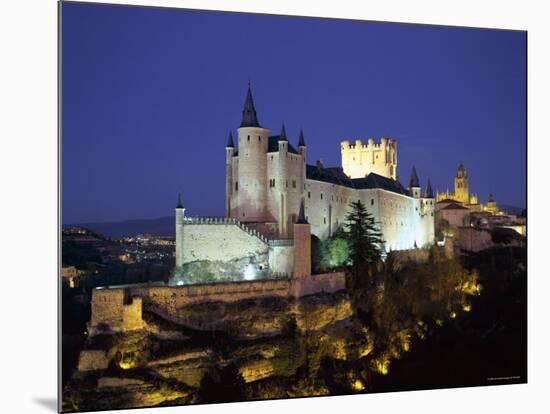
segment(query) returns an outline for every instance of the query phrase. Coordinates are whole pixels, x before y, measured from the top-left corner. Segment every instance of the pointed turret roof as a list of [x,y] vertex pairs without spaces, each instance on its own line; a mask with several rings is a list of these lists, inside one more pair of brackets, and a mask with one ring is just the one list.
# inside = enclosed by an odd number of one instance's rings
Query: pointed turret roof
[[302,199],[300,206],[300,208],[298,216],[296,223],[299,224],[308,224],[308,223],[305,217],[304,202]]
[[228,142],[226,148],[234,148],[234,144],[231,130],[229,133]]
[[178,195],[178,202],[176,208],[178,209],[182,209],[183,207],[182,199],[181,194],[180,192]]
[[301,128],[299,138],[298,147],[304,147],[306,146],[305,143],[303,131]]
[[284,123],[283,122],[281,132],[279,137],[279,141],[288,141],[287,138],[286,131]]
[[258,120],[256,111],[254,105],[251,89],[250,83],[249,81],[247,94],[245,104],[242,112],[243,116],[242,117],[242,121],[240,127],[260,127]]
[[425,193],[426,198],[434,198],[434,195],[430,180],[428,178],[426,190],[426,195]]
[[420,187],[419,181],[416,170],[415,166],[413,166],[412,169],[409,186],[411,188],[415,187],[416,188]]

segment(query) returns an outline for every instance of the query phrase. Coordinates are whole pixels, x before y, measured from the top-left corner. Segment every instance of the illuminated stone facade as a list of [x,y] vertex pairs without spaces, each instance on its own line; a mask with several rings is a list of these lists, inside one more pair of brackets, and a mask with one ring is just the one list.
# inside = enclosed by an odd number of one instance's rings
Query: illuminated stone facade
[[360,178],[368,176],[372,172],[396,180],[397,158],[397,144],[395,140],[387,138],[381,138],[380,143],[375,143],[374,139],[370,138],[365,145],[360,139],[356,139],[353,144],[346,140],[342,141],[341,146],[342,167],[345,174],[351,178]]

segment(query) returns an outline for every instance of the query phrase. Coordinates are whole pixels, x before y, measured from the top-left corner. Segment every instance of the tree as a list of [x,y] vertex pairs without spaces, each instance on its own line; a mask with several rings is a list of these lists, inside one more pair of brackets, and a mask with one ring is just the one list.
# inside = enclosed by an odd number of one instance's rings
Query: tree
[[333,238],[328,241],[328,248],[329,262],[331,266],[335,268],[339,268],[343,266],[347,263],[349,256],[349,249],[347,240],[343,238]]
[[369,265],[377,263],[381,257],[382,235],[372,215],[368,213],[364,204],[359,200],[351,203],[352,211],[346,216],[345,233],[349,250],[349,256],[351,263],[351,272],[356,283],[367,278]]
[[335,231],[329,239],[325,241],[328,264],[332,269],[341,268],[349,264],[349,250],[347,238],[346,234],[343,227],[341,227]]
[[311,258],[312,270],[313,274],[317,274],[322,273],[326,271],[327,261],[327,255],[325,243],[312,233],[311,236]]

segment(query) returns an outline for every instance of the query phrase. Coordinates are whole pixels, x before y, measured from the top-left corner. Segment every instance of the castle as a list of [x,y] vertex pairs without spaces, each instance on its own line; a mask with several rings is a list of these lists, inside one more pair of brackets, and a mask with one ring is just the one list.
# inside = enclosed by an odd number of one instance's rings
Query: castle
[[290,275],[311,273],[311,263],[300,266],[296,264],[302,256],[309,256],[310,232],[322,240],[329,238],[344,224],[346,216],[351,210],[350,202],[360,200],[378,223],[384,242],[383,251],[403,250],[432,245],[434,241],[434,196],[429,179],[423,192],[414,166],[407,189],[397,179],[397,142],[389,138],[381,138],[378,144],[372,138],[365,143],[358,139],[351,143],[347,139],[341,142],[342,167],[325,168],[321,162],[311,165],[306,164],[307,148],[303,131],[299,134],[297,147],[289,143],[284,123],[278,135],[270,135],[270,131],[260,124],[249,84],[242,115],[242,120],[237,132],[237,146],[230,132],[226,147],[225,218],[188,218],[180,198],[176,210],[176,269],[192,263],[214,263],[219,272],[243,273],[245,279],[253,279],[262,272]]

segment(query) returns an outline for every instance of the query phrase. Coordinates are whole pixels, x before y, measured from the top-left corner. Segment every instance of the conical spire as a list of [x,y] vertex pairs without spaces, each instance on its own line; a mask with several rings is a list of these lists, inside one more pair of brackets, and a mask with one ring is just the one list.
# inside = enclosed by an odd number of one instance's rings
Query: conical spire
[[182,199],[181,194],[180,192],[178,195],[178,202],[176,208],[178,209],[182,209],[183,207]]
[[284,123],[283,122],[280,134],[279,141],[287,141],[287,138],[286,131]]
[[232,134],[232,133],[230,130],[228,141],[226,148],[234,148],[234,144]]
[[434,195],[430,180],[428,178],[426,190],[426,195],[425,193],[426,198],[434,198]]
[[409,188],[413,188],[414,187],[419,188],[420,186],[419,181],[416,170],[415,166],[413,166],[411,174]]
[[308,223],[305,217],[304,201],[302,199],[300,206],[300,208],[296,224],[308,224]]
[[300,131],[298,146],[300,147],[304,147],[306,146],[305,143],[303,132],[303,130]]
[[250,84],[249,81],[247,95],[244,107],[242,112],[243,116],[242,117],[242,121],[240,127],[260,127],[260,125],[257,118],[257,114],[254,105]]

